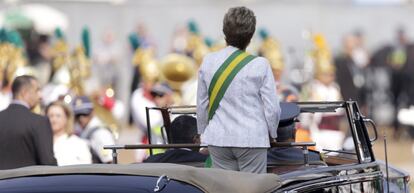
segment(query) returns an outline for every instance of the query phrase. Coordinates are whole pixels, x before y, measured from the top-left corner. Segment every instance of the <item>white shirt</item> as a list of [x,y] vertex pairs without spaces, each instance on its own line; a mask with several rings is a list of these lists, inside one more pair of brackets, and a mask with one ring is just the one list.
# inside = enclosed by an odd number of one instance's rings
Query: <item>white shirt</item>
[[219,51],[211,53],[205,56],[199,72],[197,99],[197,119],[198,131],[201,136],[202,143],[215,146],[228,147],[269,147],[269,133],[273,139],[277,137],[277,131],[280,115],[280,110],[279,101],[277,95],[275,82],[269,62],[264,57],[257,57],[240,70],[231,83],[223,97],[212,119],[208,122],[208,109],[209,103],[208,92],[208,88],[215,73],[222,64],[237,48],[229,46]]
[[184,83],[181,89],[182,93],[182,105],[196,105],[197,99],[197,89],[198,81],[196,77],[193,77],[195,78],[189,80]]
[[[147,107],[156,107],[156,104],[152,101],[144,97],[144,89],[142,88],[137,88],[133,93],[131,97],[132,116],[135,124],[136,124],[138,128],[142,130],[146,133],[147,131],[146,108]],[[150,118],[151,128],[158,127],[162,125],[163,123],[162,115],[160,111],[156,110],[149,110],[149,114]]]
[[1,111],[7,108],[11,102],[12,100],[12,94],[10,93],[4,93],[0,91],[0,111]]
[[91,164],[92,162],[91,154],[89,148],[89,147],[86,141],[80,138],[75,135],[68,136],[67,134],[64,134],[55,139],[54,142],[53,148],[55,157],[59,166],[67,165],[80,164]]

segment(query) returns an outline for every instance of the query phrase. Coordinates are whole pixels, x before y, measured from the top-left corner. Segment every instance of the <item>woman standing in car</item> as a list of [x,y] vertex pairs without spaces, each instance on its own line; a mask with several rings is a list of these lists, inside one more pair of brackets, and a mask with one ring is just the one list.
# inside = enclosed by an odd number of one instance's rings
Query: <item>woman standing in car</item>
[[280,115],[280,110],[274,78],[269,63],[265,58],[253,56],[245,52],[255,31],[256,19],[254,13],[246,7],[233,7],[227,12],[223,21],[223,30],[228,47],[219,51],[208,54],[204,59],[199,71],[197,101],[197,113],[198,131],[201,136],[202,143],[207,144],[213,163],[213,167],[231,170],[258,173],[266,173],[267,151],[270,143],[269,136],[275,138]]

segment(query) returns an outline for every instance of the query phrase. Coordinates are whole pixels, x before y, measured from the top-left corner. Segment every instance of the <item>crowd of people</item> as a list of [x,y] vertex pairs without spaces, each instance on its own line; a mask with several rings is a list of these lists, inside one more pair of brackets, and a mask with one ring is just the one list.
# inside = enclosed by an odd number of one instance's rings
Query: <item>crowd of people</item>
[[[2,30],[0,34],[1,41],[0,52],[6,58],[0,62],[0,152],[11,155],[0,159],[0,169],[5,169],[37,164],[56,165],[99,163],[111,163],[111,151],[102,149],[104,145],[115,144],[119,133],[127,127],[138,128],[142,136],[137,142],[148,143],[145,107],[162,107],[174,105],[197,105],[197,120],[192,117],[177,118],[174,127],[178,133],[189,134],[176,138],[185,139],[185,143],[195,143],[196,131],[201,134],[201,142],[208,145],[214,167],[254,172],[265,172],[264,160],[272,158],[266,149],[273,138],[282,141],[318,141],[316,149],[346,149],[345,143],[348,134],[341,129],[340,122],[345,112],[326,113],[301,117],[300,128],[291,124],[278,128],[280,113],[279,102],[356,100],[365,114],[383,125],[395,128],[395,137],[399,138],[406,131],[414,138],[414,129],[406,117],[411,115],[410,107],[414,105],[414,77],[414,47],[403,28],[396,30],[396,41],[373,52],[368,51],[364,44],[364,34],[359,31],[345,35],[343,39],[343,48],[339,54],[334,55],[322,34],[315,33],[310,36],[312,46],[300,65],[287,64],[279,42],[265,30],[258,31],[261,39],[257,50],[248,49],[256,30],[255,14],[245,8],[229,9],[223,23],[224,41],[211,42],[203,36],[194,21],[189,22],[187,27],[178,29],[172,42],[171,53],[159,60],[156,53],[157,48],[144,25],[140,24],[137,30],[128,37],[132,50],[124,51],[132,53],[130,101],[121,101],[118,97],[117,81],[121,78],[119,55],[122,50],[116,45],[113,34],[109,32],[104,35],[102,47],[91,54],[88,31],[83,32],[83,45],[71,52],[63,35],[57,30],[56,37],[37,34],[36,44],[18,36],[14,30]],[[151,120],[152,143],[163,143],[162,132],[163,120],[160,112],[150,112]],[[137,151],[136,162],[150,162],[170,159],[171,150],[150,158],[147,151]],[[216,70],[226,61],[232,67],[216,75]],[[208,159],[204,154],[192,154],[198,161]],[[123,117],[129,117],[130,121],[126,123],[118,121]],[[294,81],[295,76],[302,76],[302,82]],[[233,132],[234,126],[246,129]],[[290,150],[281,150],[272,155],[278,155]],[[232,162],[244,156],[243,162]],[[193,128],[185,133],[182,127]],[[234,79],[225,79],[232,74]],[[238,21],[246,21],[243,26]],[[318,160],[318,156],[311,158]]]

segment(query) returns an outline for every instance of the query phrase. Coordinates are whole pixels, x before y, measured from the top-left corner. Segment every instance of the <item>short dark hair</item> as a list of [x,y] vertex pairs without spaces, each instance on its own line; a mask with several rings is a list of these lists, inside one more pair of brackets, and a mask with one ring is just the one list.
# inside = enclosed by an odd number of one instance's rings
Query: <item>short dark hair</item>
[[287,126],[282,126],[277,129],[277,136],[276,140],[279,142],[288,142],[289,140],[293,140],[294,142],[296,135],[296,130],[294,122],[293,124],[285,125]]
[[247,47],[255,31],[256,22],[256,18],[253,12],[249,9],[245,7],[233,7],[228,10],[224,17],[223,22],[223,30],[225,37],[225,39],[228,45],[236,47],[243,50]]
[[31,86],[32,86],[32,81],[37,80],[35,77],[28,75],[23,75],[15,78],[12,84],[12,92],[13,98],[17,97],[17,96],[21,91],[24,87]]
[[174,119],[171,124],[170,130],[171,138],[170,136],[171,142],[172,144],[189,143],[194,143],[194,138],[197,134],[197,122],[196,118],[191,116],[186,115],[182,115]]

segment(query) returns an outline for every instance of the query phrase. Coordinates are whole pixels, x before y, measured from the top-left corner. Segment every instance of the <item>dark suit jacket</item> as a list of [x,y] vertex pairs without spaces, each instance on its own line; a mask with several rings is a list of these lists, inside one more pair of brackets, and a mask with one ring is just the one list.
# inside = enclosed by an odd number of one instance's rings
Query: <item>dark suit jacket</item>
[[358,101],[358,105],[359,104],[363,102],[361,98],[360,90],[354,85],[353,78],[353,74],[352,69],[355,65],[352,59],[348,56],[344,54],[335,58],[336,76],[336,80],[339,85],[341,89],[340,90],[342,96],[344,100],[348,100],[350,99]]
[[[267,156],[267,160],[268,164],[282,165],[299,164],[303,164],[304,162],[304,156],[303,152],[301,148],[287,147],[285,148],[272,148],[268,150]],[[310,150],[309,151],[309,161],[310,163],[315,162],[320,162],[322,161],[321,157],[318,152]]]
[[187,150],[183,149],[170,149],[163,153],[157,154],[149,157],[143,162],[158,163],[174,163],[203,162],[207,159],[207,155],[202,154],[196,151]]
[[47,118],[33,113],[27,108],[18,104],[11,104],[8,108],[0,112],[0,169],[9,169],[33,165],[57,165],[56,159],[54,158],[53,147],[52,129],[48,119]]

